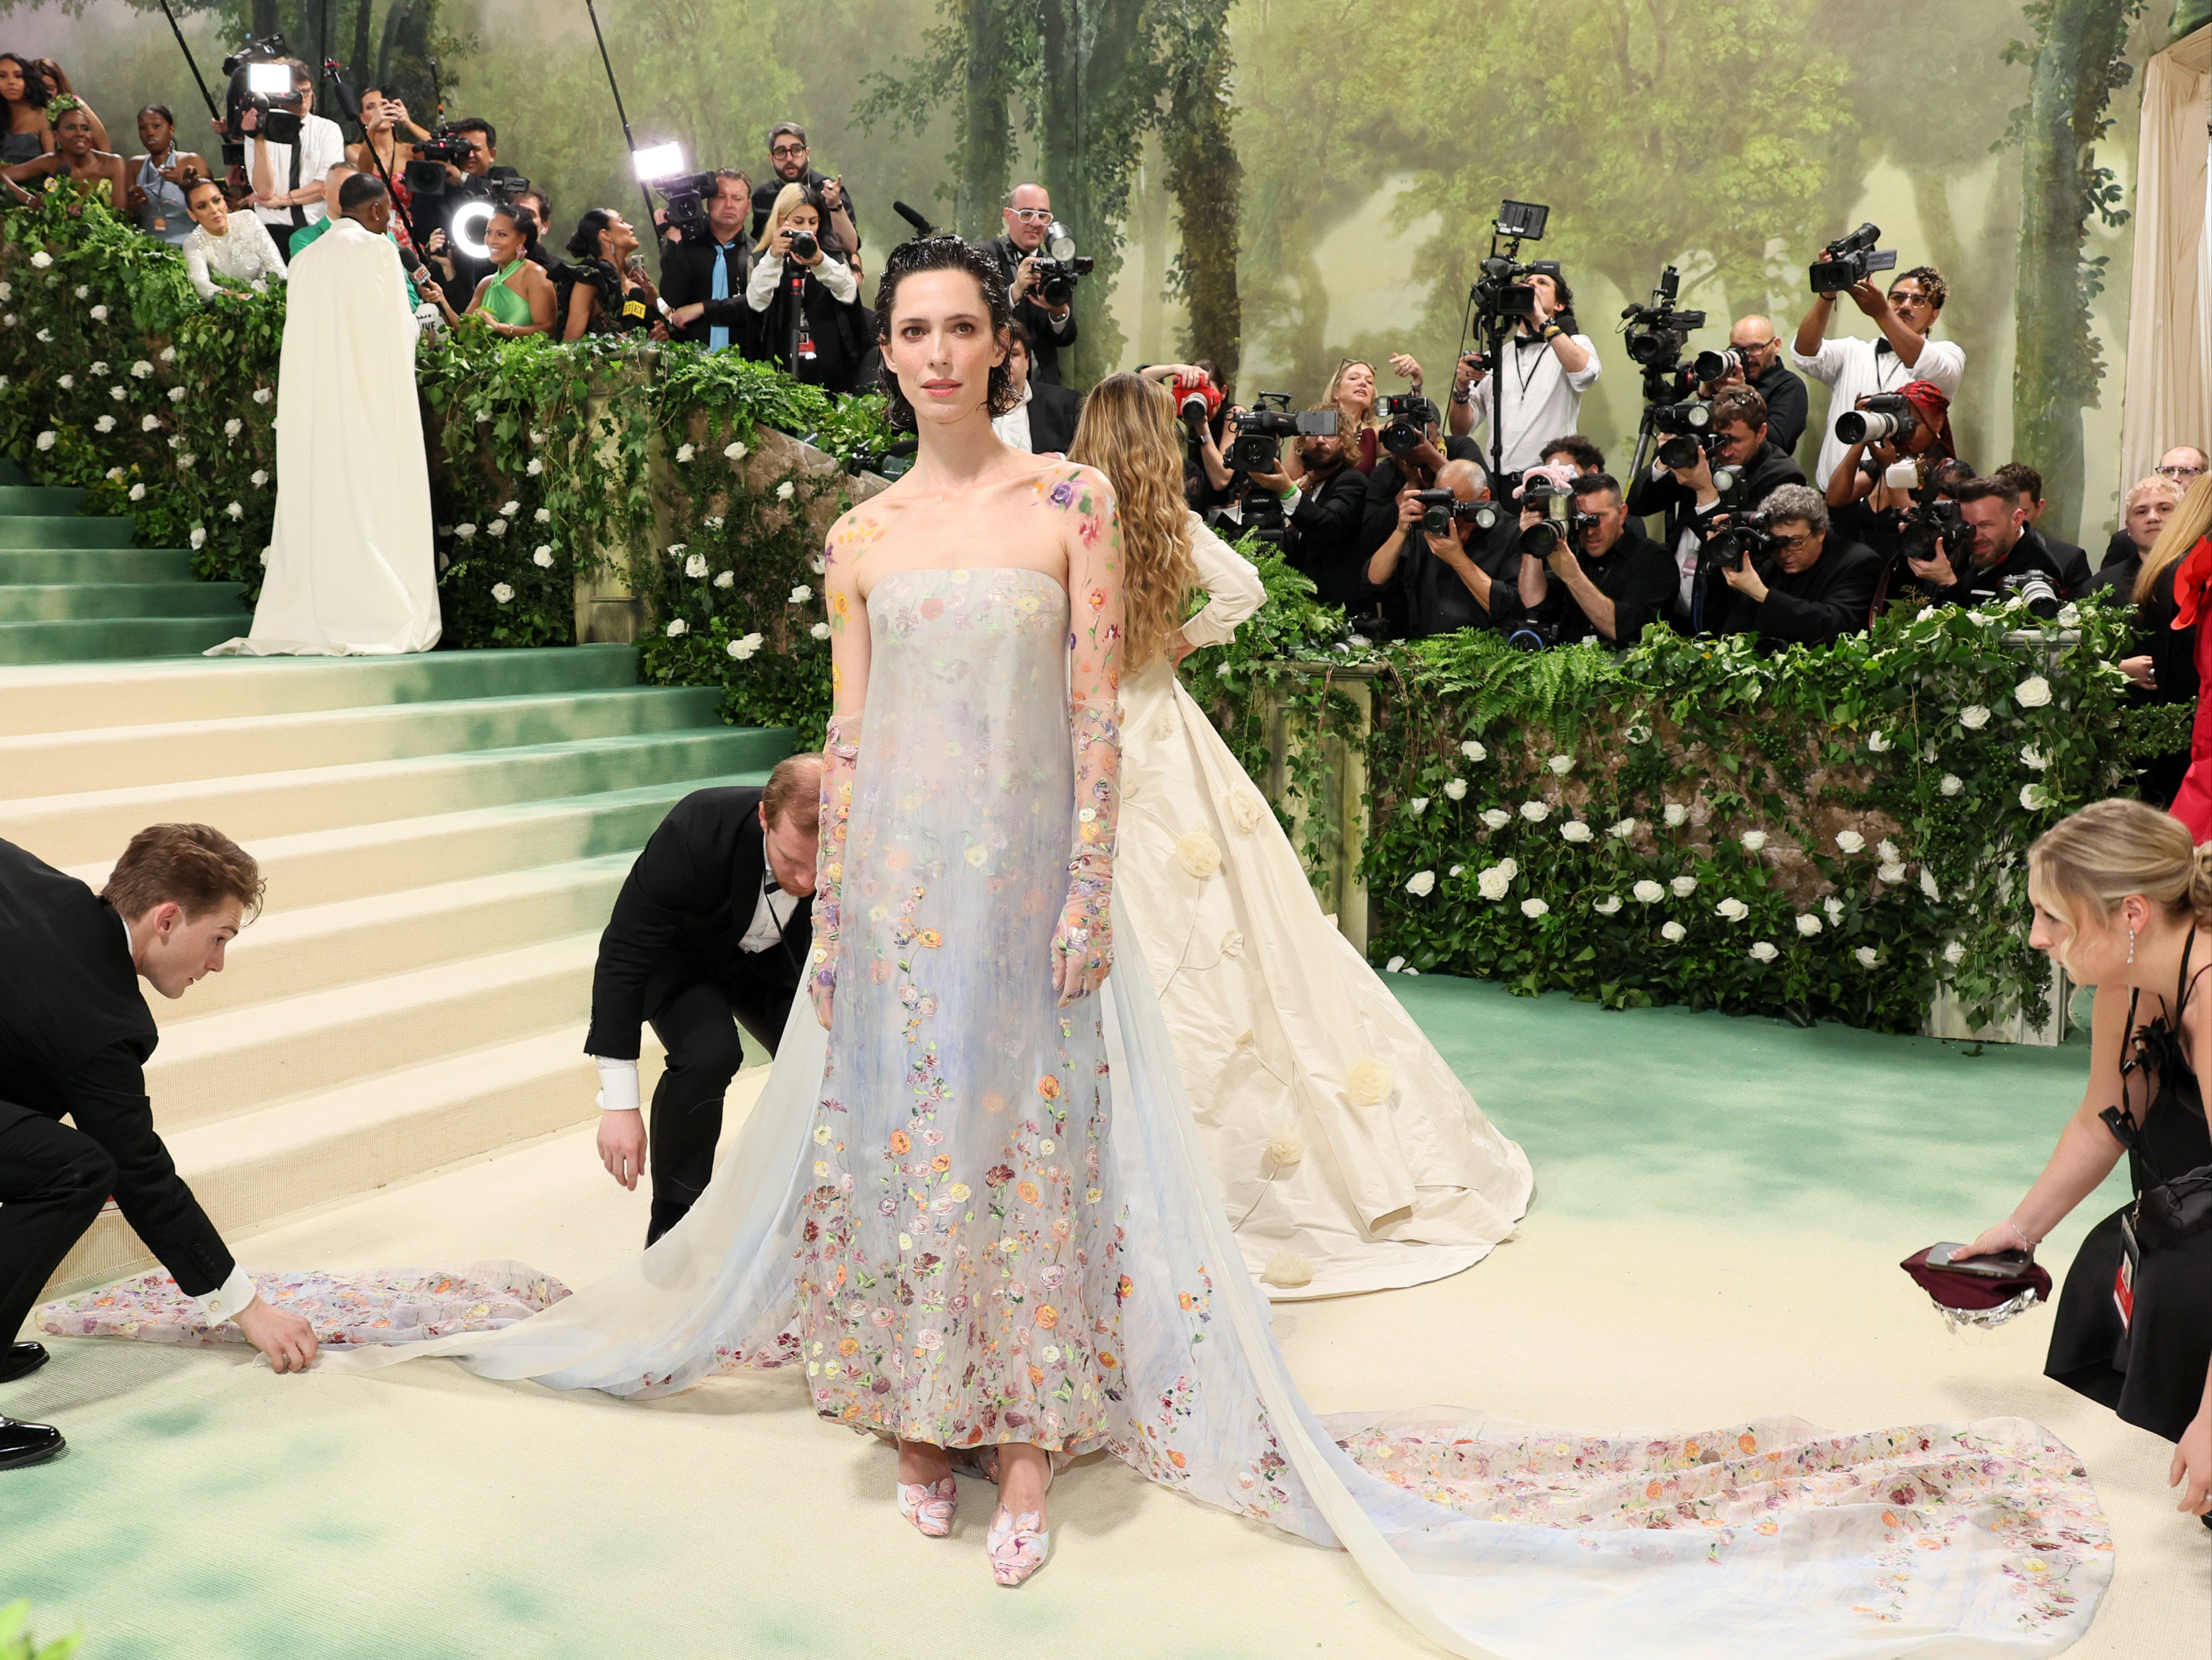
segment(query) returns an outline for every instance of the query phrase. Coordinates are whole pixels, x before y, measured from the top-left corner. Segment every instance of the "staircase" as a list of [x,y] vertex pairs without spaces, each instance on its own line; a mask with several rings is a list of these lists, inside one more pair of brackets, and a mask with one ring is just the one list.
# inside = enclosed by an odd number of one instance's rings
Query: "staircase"
[[251,622],[240,585],[194,581],[188,551],[132,547],[133,521],[128,517],[79,517],[84,492],[74,488],[31,486],[15,464],[0,457],[0,665],[190,655],[244,632]]
[[[217,1226],[233,1235],[292,1211],[348,1197],[574,1122],[592,1114],[597,1078],[582,1052],[596,939],[636,850],[677,800],[706,785],[758,781],[788,748],[788,734],[719,725],[713,690],[641,688],[632,648],[592,646],[374,659],[176,660],[0,666],[0,836],[98,886],[130,835],[150,822],[213,824],[254,853],[268,879],[267,909],[230,946],[227,968],[173,1003],[149,993],[162,1038],[147,1073],[156,1125]],[[54,1277],[57,1292],[132,1272],[151,1260],[112,1207]],[[647,1089],[659,1064],[647,1031]]]

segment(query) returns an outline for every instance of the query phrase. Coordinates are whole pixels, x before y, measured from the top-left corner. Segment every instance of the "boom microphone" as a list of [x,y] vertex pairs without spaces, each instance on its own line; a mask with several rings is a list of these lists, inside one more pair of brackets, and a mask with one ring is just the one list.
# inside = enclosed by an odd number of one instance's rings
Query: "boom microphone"
[[931,222],[916,210],[902,201],[894,201],[892,205],[896,212],[915,228],[917,237],[925,238],[933,237],[938,234]]

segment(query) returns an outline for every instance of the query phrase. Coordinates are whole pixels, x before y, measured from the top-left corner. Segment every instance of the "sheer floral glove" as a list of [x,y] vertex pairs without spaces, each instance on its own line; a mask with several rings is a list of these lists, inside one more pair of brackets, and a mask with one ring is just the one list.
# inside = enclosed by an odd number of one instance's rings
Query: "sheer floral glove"
[[826,1030],[830,1026],[842,916],[841,891],[854,778],[863,716],[858,712],[833,716],[829,723],[821,783],[817,882],[812,915],[813,937],[808,989],[820,1025]]
[[1112,872],[1118,812],[1119,700],[1077,700],[1071,708],[1078,809],[1076,841],[1068,867],[1070,885],[1052,947],[1054,982],[1063,1006],[1096,989],[1107,977],[1112,964],[1111,903]]

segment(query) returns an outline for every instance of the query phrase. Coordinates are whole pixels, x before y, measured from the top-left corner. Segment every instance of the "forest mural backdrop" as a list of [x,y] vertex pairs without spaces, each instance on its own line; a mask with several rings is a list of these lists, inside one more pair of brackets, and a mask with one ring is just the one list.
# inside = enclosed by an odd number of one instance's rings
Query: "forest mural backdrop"
[[[1082,289],[1078,380],[1164,356],[1207,355],[1233,371],[1237,389],[1316,396],[1341,357],[1412,350],[1440,381],[1460,334],[1468,287],[1501,196],[1547,202],[1553,211],[1542,255],[1562,258],[1607,372],[1585,405],[1584,428],[1625,453],[1639,410],[1638,381],[1610,327],[1671,262],[1716,324],[1693,344],[1718,344],[1729,317],[1764,311],[1786,336],[1806,302],[1803,267],[1824,239],[1872,218],[1905,264],[1935,263],[1952,287],[1941,328],[1966,346],[1970,368],[1954,417],[1962,453],[1986,469],[2015,455],[2044,470],[2057,522],[2090,541],[2113,517],[2138,76],[2143,59],[2212,12],[2209,0],[1402,0],[1387,9],[1337,0],[601,0],[599,15],[638,141],[679,140],[694,164],[765,170],[765,128],[782,118],[807,124],[817,166],[851,184],[871,249],[903,238],[895,198],[969,234],[992,234],[1006,185],[1040,178],[1097,269]],[[551,190],[558,230],[592,204],[639,205],[584,0],[172,0],[204,74],[247,33],[283,33],[303,57],[337,56],[359,82],[396,85],[418,117],[485,115],[500,129],[500,158]],[[205,148],[214,140],[160,6],[131,0],[0,0],[0,48],[58,58],[125,148],[138,104],[166,102]]]

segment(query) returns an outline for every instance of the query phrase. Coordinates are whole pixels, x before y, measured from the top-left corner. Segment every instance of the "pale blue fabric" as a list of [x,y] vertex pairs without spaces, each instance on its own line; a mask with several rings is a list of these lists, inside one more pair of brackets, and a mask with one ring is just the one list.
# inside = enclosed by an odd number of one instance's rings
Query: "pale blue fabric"
[[[719,243],[715,246],[710,294],[710,299],[720,301],[730,298],[726,251],[733,243]],[[719,352],[727,349],[731,342],[731,331],[726,325],[710,325],[708,344],[710,351]]]

